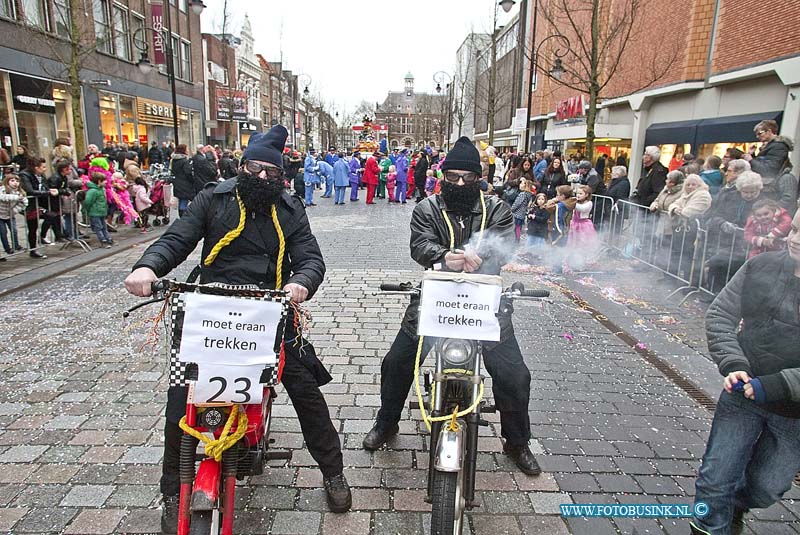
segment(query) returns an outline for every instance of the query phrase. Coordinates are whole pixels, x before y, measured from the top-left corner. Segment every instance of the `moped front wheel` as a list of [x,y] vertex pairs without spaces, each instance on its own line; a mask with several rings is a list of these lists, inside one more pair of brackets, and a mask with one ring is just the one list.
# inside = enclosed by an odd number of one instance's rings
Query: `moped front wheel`
[[209,511],[196,511],[191,513],[191,518],[190,522],[189,535],[218,535],[220,532],[220,523],[215,521],[213,511],[207,510]]
[[463,496],[463,470],[459,472],[442,472],[434,470],[432,474],[433,479],[432,496],[431,535],[458,535],[462,534],[463,515],[465,507]]

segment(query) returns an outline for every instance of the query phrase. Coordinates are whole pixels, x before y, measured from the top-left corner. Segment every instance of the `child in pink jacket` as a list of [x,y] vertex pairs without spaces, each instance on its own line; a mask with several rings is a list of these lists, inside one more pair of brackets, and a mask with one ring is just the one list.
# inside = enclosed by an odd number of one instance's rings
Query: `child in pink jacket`
[[152,202],[149,196],[149,187],[143,177],[137,176],[133,185],[134,201],[136,210],[139,214],[141,222],[141,232],[148,232],[149,228],[148,221],[148,212],[153,203]]
[[753,204],[751,215],[747,219],[744,232],[745,240],[750,247],[748,259],[764,252],[782,250],[786,248],[785,240],[791,229],[792,219],[788,212],[773,199],[760,199]]

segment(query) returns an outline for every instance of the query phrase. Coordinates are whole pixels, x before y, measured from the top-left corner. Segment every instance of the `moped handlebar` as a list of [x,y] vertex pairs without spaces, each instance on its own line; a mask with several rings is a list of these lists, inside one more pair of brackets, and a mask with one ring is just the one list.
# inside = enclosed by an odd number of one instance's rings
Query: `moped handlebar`
[[[516,282],[509,288],[502,292],[502,296],[506,298],[527,298],[544,299],[550,297],[550,291],[542,289],[526,289],[522,283]],[[402,283],[380,283],[380,293],[398,293],[410,295],[417,294],[421,291],[410,282]]]
[[411,282],[405,282],[403,283],[383,283],[379,286],[381,291],[404,292],[410,291],[413,287]]

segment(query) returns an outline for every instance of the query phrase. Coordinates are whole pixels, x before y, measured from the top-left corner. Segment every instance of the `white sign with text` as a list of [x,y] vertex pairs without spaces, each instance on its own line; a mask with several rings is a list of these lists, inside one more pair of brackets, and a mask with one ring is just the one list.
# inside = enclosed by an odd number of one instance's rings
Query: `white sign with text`
[[261,403],[264,388],[259,382],[264,365],[244,366],[217,365],[205,363],[198,365],[198,378],[190,390],[191,394],[189,399],[189,403],[228,403],[251,404]]
[[277,357],[274,350],[276,335],[284,306],[278,302],[236,298],[195,293],[188,293],[184,296],[185,312],[179,355],[180,361],[198,363],[202,371],[202,364],[209,364],[233,366],[268,365],[276,365]]
[[[497,317],[502,289],[499,283],[474,282],[461,273],[456,277],[448,276],[444,281],[439,274],[436,278],[423,279],[420,307],[418,334],[424,336],[489,341],[500,341],[500,325]],[[497,277],[484,277],[484,279],[493,279]]]

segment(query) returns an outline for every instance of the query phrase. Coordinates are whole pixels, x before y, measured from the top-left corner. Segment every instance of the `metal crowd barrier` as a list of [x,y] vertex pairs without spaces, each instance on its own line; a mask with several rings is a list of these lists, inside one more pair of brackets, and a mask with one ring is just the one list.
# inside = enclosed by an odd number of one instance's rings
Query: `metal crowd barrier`
[[595,213],[593,219],[606,248],[619,253],[624,258],[633,259],[679,282],[681,286],[668,295],[667,300],[678,294],[684,294],[680,304],[693,295],[701,293],[715,296],[743,264],[749,253],[749,247],[744,238],[744,229],[734,226],[734,232],[726,234],[719,229],[709,229],[698,219],[675,216],[662,211],[652,212],[648,208],[626,200],[615,201],[609,196],[593,195]]

